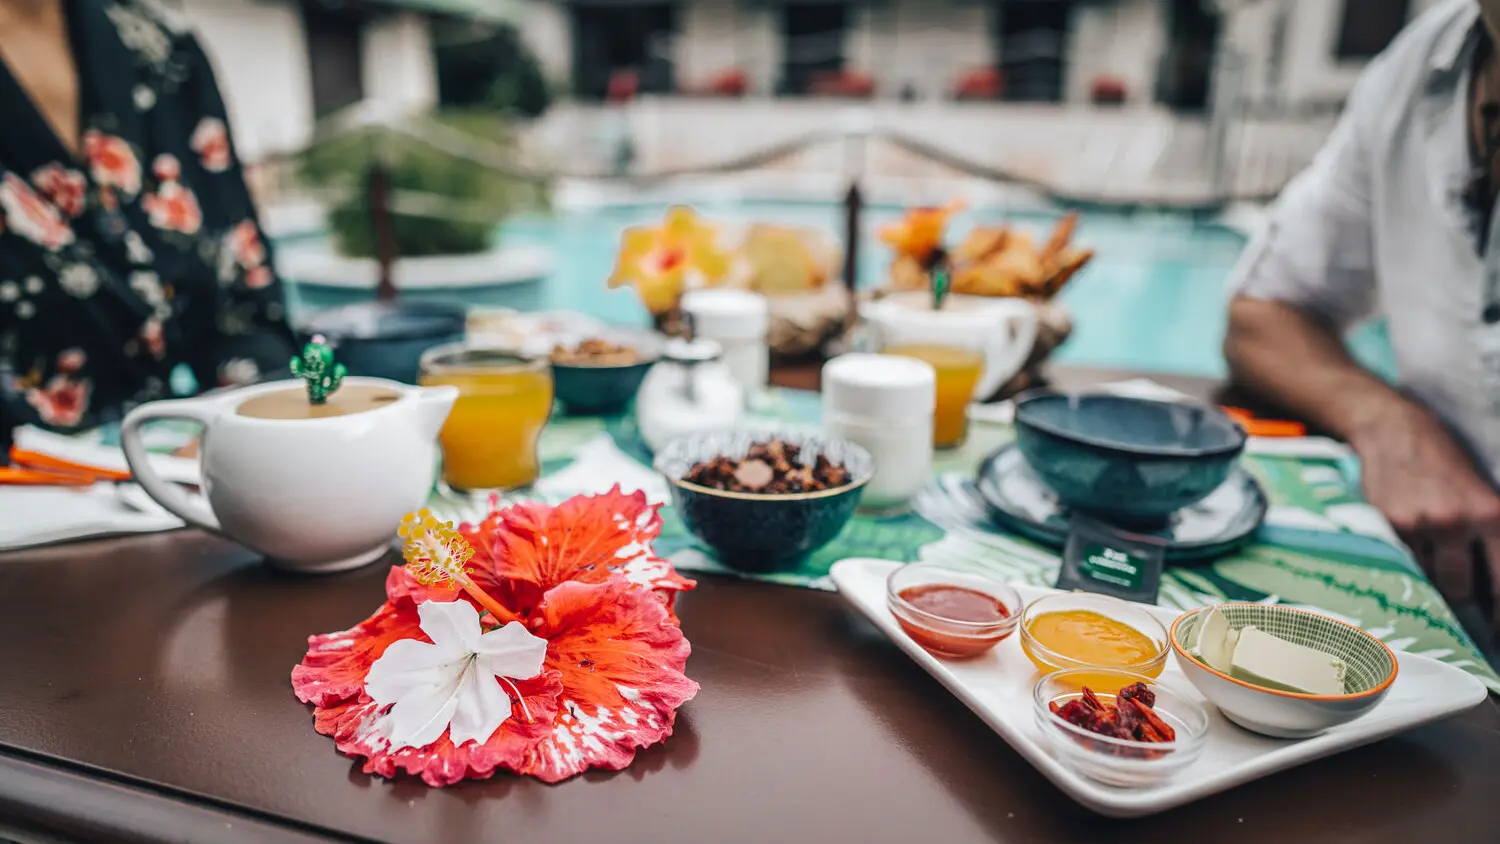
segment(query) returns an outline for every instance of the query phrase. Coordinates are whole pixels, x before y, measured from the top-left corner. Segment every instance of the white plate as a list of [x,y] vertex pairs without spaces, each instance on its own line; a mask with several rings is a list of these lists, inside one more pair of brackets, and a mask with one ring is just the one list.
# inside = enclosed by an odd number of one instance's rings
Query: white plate
[[[1171,658],[1160,680],[1181,693],[1203,702],[1210,712],[1209,736],[1201,758],[1170,780],[1151,787],[1126,789],[1102,785],[1072,772],[1051,755],[1034,721],[1032,694],[1038,673],[1020,649],[1017,635],[1010,636],[985,655],[966,661],[941,660],[927,653],[900,629],[886,606],[886,578],[900,563],[870,559],[846,559],[834,564],[830,575],[843,596],[913,659],[936,678],[1061,790],[1091,810],[1113,817],[1136,817],[1160,812],[1280,771],[1465,711],[1482,702],[1488,692],[1471,674],[1431,659],[1405,653],[1398,654],[1400,670],[1386,697],[1366,716],[1309,740],[1280,740],[1256,735],[1233,725],[1199,695]],[[1024,602],[1056,591],[1015,583]],[[1178,613],[1161,608],[1144,607],[1169,625]]]

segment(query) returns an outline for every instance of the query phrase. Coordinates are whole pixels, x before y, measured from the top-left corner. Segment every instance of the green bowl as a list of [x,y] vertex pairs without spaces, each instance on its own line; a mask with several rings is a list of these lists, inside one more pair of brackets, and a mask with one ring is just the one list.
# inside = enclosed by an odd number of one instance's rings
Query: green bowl
[[[846,527],[875,468],[871,453],[854,443],[832,437],[797,432],[740,430],[692,433],[669,442],[656,457],[655,467],[670,484],[672,500],[686,527],[716,554],[720,562],[733,569],[749,572],[773,572],[794,569],[809,555],[831,542]],[[814,492],[786,494],[753,494],[713,489],[686,481],[685,477],[696,464],[721,456],[742,457],[752,444],[774,439],[801,447],[804,460],[819,453],[851,472],[850,482],[842,486]]]

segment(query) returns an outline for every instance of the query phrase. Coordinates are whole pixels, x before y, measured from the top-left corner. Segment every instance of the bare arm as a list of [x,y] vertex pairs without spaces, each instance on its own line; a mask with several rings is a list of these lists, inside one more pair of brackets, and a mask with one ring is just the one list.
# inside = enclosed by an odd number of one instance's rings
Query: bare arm
[[1380,415],[1416,409],[1411,402],[1351,359],[1335,328],[1322,319],[1292,305],[1277,301],[1256,299],[1241,295],[1231,301],[1224,352],[1233,380],[1253,392],[1271,399],[1294,415],[1352,444]]

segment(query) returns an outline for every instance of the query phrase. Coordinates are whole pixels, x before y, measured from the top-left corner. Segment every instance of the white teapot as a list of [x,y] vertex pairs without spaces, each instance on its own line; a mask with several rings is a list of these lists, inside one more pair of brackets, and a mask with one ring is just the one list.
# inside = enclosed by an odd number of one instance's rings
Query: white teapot
[[[188,399],[153,402],[136,407],[123,419],[122,446],[134,477],[150,497],[189,524],[219,534],[265,555],[272,565],[301,572],[320,573],[347,570],[372,562],[385,554],[404,514],[423,506],[431,492],[437,467],[437,436],[458,395],[456,386],[417,387],[377,378],[348,377],[325,405],[309,405],[303,381],[280,381]],[[142,424],[154,419],[187,419],[205,426],[199,449],[204,495],[198,496],[155,475],[140,433]]]

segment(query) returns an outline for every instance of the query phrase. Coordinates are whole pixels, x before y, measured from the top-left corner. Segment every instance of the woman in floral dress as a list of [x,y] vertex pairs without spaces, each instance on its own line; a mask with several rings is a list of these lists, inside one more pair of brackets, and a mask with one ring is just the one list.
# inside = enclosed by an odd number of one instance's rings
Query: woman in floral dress
[[202,389],[247,381],[286,365],[293,347],[281,289],[227,130],[225,109],[208,61],[196,39],[140,0],[0,0],[0,398],[0,439],[20,424],[74,430],[116,418],[132,404],[168,396],[174,370],[186,366]]

